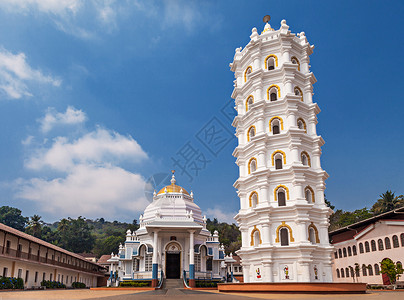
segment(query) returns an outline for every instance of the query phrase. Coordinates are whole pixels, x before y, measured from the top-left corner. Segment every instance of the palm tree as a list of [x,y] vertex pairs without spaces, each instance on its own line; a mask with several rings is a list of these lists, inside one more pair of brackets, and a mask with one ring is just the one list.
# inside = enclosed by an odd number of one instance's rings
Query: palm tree
[[30,217],[30,221],[28,222],[27,231],[30,234],[38,238],[41,238],[42,229],[42,225],[43,223],[41,219],[41,216],[37,215],[32,215],[34,216]]
[[380,197],[374,205],[372,206],[371,211],[376,215],[389,211],[399,208],[403,206],[404,206],[404,197],[403,195],[395,196],[395,193],[390,190],[387,190],[386,192],[379,196]]

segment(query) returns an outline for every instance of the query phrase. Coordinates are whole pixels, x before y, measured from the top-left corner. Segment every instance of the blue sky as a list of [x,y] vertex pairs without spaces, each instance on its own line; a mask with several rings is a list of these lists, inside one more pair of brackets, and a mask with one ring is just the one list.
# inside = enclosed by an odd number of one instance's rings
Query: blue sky
[[[311,69],[318,80],[314,87],[314,99],[323,111],[319,115],[318,133],[327,141],[323,149],[322,166],[331,175],[327,182],[326,196],[338,208],[349,210],[369,206],[387,189],[403,195],[404,133],[402,90],[404,83],[404,44],[401,39],[403,24],[404,3],[397,1],[361,1],[163,1],[3,0],[0,4],[0,204],[19,207],[25,215],[39,214],[48,222],[69,216],[103,217],[109,220],[130,221],[137,217],[147,204],[154,182],[159,188],[170,170],[175,169],[178,183],[188,190],[193,190],[197,202],[208,217],[229,221],[239,208],[239,201],[232,185],[239,175],[232,154],[236,142],[228,115],[234,78],[229,68],[235,48],[247,45],[252,27],[263,28],[262,18],[266,13],[272,16],[271,24],[276,30],[284,18],[293,33],[304,31],[310,43],[316,45],[311,60]],[[204,134],[213,127],[221,132],[214,137]],[[186,156],[189,160],[181,171]]]

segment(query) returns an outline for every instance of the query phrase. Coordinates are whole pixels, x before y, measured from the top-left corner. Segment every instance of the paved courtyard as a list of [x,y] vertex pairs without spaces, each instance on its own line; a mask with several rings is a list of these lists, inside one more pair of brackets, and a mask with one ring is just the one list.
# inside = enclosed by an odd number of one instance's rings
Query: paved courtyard
[[149,300],[158,298],[179,300],[184,299],[217,299],[221,300],[232,299],[238,300],[239,299],[277,299],[281,300],[288,299],[309,299],[314,300],[329,299],[360,300],[364,299],[371,300],[387,299],[392,300],[400,300],[404,298],[404,292],[389,291],[383,292],[370,292],[366,294],[355,295],[323,295],[301,294],[287,294],[257,293],[219,293],[216,291],[193,291],[181,289],[163,289],[155,291],[140,291],[128,290],[124,291],[114,290],[109,291],[101,290],[60,290],[32,291],[0,292],[0,300],[13,299],[22,299],[27,300],[44,299],[48,300],[59,299],[91,299],[114,300],[141,300],[145,299]]

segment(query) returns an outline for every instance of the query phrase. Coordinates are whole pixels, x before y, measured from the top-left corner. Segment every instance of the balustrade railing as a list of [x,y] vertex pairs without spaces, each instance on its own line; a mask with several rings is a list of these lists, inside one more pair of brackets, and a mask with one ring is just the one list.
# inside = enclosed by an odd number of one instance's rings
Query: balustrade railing
[[0,255],[5,255],[3,256],[14,258],[27,260],[50,264],[77,270],[86,272],[95,273],[103,273],[103,272],[92,267],[91,269],[86,268],[75,265],[62,262],[51,259],[44,257],[35,255],[25,252],[9,248],[2,246],[0,246]]

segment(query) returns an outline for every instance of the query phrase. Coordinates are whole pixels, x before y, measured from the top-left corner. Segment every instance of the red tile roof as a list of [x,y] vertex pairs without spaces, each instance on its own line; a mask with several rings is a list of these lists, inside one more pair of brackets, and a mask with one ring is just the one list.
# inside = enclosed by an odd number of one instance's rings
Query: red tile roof
[[102,255],[98,261],[98,264],[110,264],[106,261],[109,260],[111,257],[111,255]]

